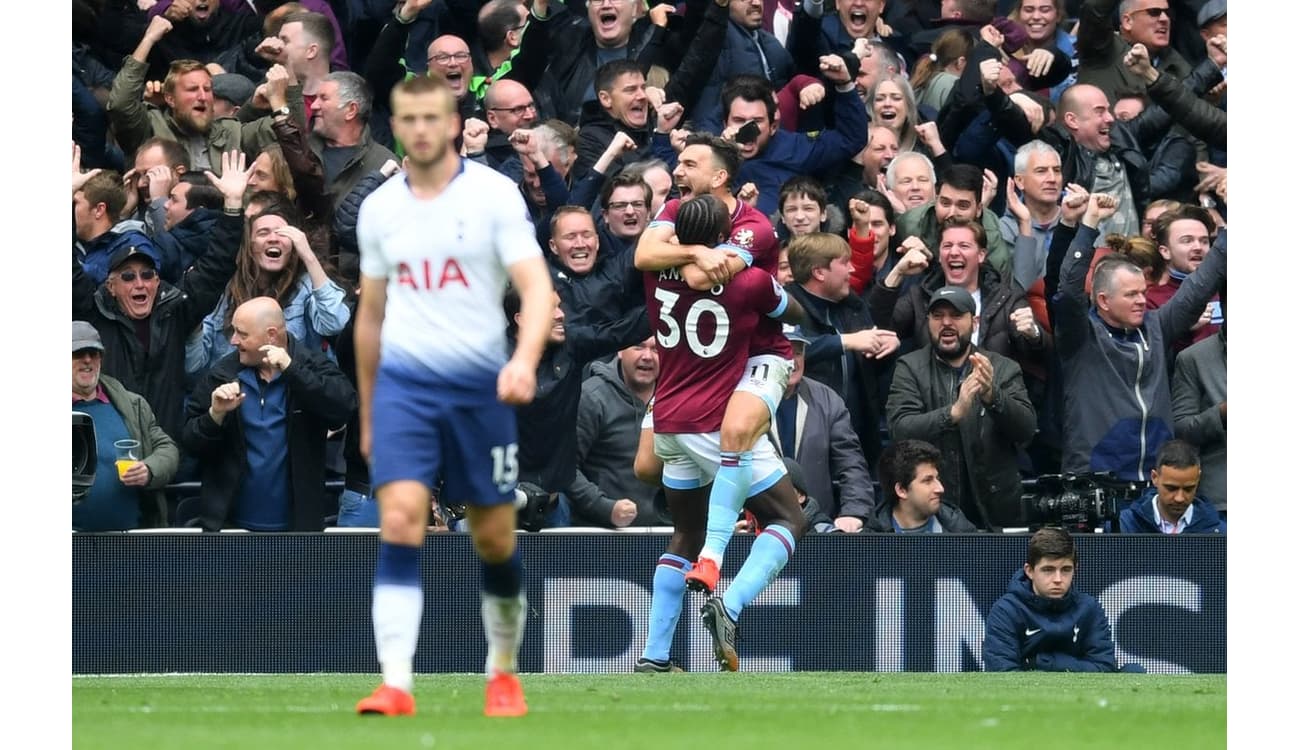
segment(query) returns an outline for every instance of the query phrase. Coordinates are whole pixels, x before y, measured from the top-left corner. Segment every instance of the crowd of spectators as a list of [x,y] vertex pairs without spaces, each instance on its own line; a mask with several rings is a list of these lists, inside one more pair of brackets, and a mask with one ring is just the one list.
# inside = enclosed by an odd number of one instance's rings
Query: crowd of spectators
[[[812,528],[827,533],[993,530],[1023,526],[1021,484],[1040,475],[1102,473],[1151,486],[1119,523],[1123,531],[1222,532],[1226,527],[1226,110],[1227,16],[1223,0],[689,0],[650,6],[631,0],[73,0],[73,409],[93,414],[100,461],[94,485],[74,512],[74,527],[85,532],[161,526],[309,531],[331,524],[373,526],[377,515],[358,441],[352,331],[360,269],[355,225],[361,202],[385,180],[402,178],[402,145],[391,138],[387,97],[402,77],[439,74],[452,85],[462,122],[459,152],[514,179],[530,213],[560,301],[533,403],[517,410],[524,528],[664,526],[663,491],[636,478],[639,427],[654,391],[662,326],[647,318],[642,274],[631,263],[639,238],[666,200],[718,173],[740,199],[768,215],[784,250],[780,281],[807,311],[807,322],[790,333],[797,365],[771,431],[794,471]],[[742,161],[731,170],[680,158],[691,133],[706,131],[736,143]],[[408,269],[393,282],[433,288],[464,282],[457,267]],[[119,475],[113,442],[140,441],[139,466]],[[456,528],[456,498],[445,498],[434,517]],[[464,233],[476,217],[464,216],[444,231]],[[164,498],[167,485],[199,488]]]

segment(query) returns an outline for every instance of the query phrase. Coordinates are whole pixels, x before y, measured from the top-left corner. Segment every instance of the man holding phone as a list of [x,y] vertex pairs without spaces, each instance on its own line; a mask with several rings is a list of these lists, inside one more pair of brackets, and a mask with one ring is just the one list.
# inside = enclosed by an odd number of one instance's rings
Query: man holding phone
[[779,116],[775,94],[770,82],[759,76],[745,75],[732,78],[722,90],[722,107],[725,119],[722,137],[738,145],[743,162],[735,184],[753,183],[758,189],[757,208],[766,215],[777,213],[780,186],[793,176],[802,175],[826,178],[865,147],[868,123],[866,111],[855,91],[853,81],[842,58],[837,55],[825,55],[820,60],[821,73],[835,91],[829,95],[835,125],[814,138],[805,133],[785,131],[779,127]]

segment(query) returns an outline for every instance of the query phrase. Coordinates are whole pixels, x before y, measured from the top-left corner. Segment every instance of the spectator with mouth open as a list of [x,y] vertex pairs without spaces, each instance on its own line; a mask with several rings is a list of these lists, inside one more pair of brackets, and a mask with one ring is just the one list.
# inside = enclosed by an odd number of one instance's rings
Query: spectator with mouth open
[[573,168],[573,180],[580,180],[587,174],[605,152],[618,133],[626,134],[633,142],[636,148],[630,152],[626,150],[604,169],[605,174],[617,173],[624,163],[651,156],[649,119],[650,101],[646,93],[645,78],[636,60],[615,60],[600,67],[596,72],[595,84],[598,99],[583,103],[579,130],[576,162]]
[[[222,168],[222,148],[240,148],[253,157],[265,146],[275,142],[270,116],[245,123],[215,117],[211,75],[202,62],[192,59],[173,59],[159,92],[166,109],[149,108],[145,103],[147,63],[154,47],[172,31],[172,23],[161,15],[151,19],[138,46],[126,59],[114,81],[107,108],[111,125],[124,152],[132,153],[149,138],[156,136],[179,142],[189,152],[189,169],[198,171],[209,170],[219,175]],[[287,100],[301,99],[300,87],[287,87]]]
[[331,279],[299,226],[301,222],[288,204],[265,209],[250,220],[244,243],[236,259],[236,271],[226,288],[226,293],[202,323],[202,338],[187,347],[186,368],[189,375],[197,377],[235,349],[231,339],[234,312],[243,304],[257,297],[268,297],[277,301],[285,320],[284,330],[302,345],[334,359],[333,348],[323,346],[326,339],[342,332],[350,317],[344,290]]
[[613,255],[634,251],[637,240],[648,224],[650,207],[653,202],[653,191],[640,174],[631,174],[625,169],[606,181],[601,191],[602,220],[599,227],[601,248]]

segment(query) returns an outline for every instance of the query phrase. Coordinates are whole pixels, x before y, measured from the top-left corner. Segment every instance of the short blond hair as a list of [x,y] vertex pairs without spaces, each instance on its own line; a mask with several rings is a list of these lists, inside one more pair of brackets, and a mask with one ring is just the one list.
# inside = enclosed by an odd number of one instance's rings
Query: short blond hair
[[814,232],[809,234],[793,238],[787,247],[791,272],[796,283],[803,284],[811,278],[814,270],[828,268],[832,261],[850,256],[851,250],[846,240],[841,236],[824,232]]
[[178,78],[193,72],[203,72],[211,78],[211,74],[204,63],[191,59],[181,59],[172,62],[163,83],[163,90],[165,94],[173,94]]

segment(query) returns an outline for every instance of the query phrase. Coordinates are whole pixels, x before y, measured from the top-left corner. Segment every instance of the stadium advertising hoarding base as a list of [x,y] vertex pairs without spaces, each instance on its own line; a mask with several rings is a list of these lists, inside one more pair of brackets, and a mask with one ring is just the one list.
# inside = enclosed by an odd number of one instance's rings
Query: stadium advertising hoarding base
[[[378,538],[372,534],[159,534],[73,534],[73,671],[78,674],[186,672],[378,672],[369,603]],[[981,535],[904,536],[836,534],[806,537],[781,575],[740,618],[741,670],[979,671],[986,615],[1024,559],[1026,536]],[[662,534],[527,534],[520,537],[530,612],[519,665],[526,672],[629,672],[639,656],[647,626],[654,568],[668,538]],[[1226,539],[1222,537],[1076,536],[1081,561],[1074,585],[1097,596],[1109,615],[1121,665],[1137,661],[1153,673],[1226,672]],[[443,534],[428,538],[422,558],[425,609],[415,667],[419,673],[482,671],[485,655],[478,599],[480,569],[467,534]],[[698,612],[704,596],[688,592],[672,653],[691,672],[717,669]],[[745,535],[732,541],[723,570],[723,587],[737,572],[753,540]]]

